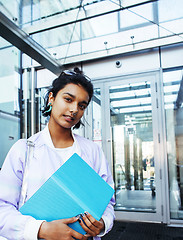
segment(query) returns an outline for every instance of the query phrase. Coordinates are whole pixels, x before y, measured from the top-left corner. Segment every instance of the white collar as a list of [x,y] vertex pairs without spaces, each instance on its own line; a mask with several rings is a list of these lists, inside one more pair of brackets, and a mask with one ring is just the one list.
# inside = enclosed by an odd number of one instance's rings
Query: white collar
[[[48,124],[47,124],[43,131],[45,144],[51,148],[54,149],[56,149],[53,144],[51,136],[49,131]],[[81,155],[81,149],[75,136],[75,134],[73,134],[72,130],[71,133],[74,140],[74,144],[76,145],[76,153],[79,155]]]

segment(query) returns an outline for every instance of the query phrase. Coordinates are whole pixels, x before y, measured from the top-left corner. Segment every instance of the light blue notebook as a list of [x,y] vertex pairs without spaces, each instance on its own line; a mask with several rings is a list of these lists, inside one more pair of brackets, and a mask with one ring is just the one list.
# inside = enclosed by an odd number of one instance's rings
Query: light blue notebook
[[[114,193],[113,188],[106,183],[82,158],[75,153],[47,180],[27,202],[20,208],[20,212],[24,215],[30,215],[39,220],[45,220],[49,221],[73,217],[86,211],[90,213],[95,219],[100,220],[101,217],[106,208]],[[85,232],[80,225],[78,221],[74,223],[70,224],[70,227],[79,232],[85,235]]]

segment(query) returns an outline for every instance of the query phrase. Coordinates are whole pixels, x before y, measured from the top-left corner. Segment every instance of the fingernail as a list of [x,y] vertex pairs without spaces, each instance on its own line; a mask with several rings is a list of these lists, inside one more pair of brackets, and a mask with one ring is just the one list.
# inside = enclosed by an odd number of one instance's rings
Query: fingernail
[[84,214],[87,215],[88,215],[88,212],[85,211]]

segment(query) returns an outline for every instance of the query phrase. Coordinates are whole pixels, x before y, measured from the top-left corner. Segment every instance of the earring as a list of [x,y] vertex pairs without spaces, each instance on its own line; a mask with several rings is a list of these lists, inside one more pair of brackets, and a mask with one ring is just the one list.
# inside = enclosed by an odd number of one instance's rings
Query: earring
[[48,107],[50,108],[46,111],[45,110],[45,114],[47,112],[51,112],[52,108],[51,102],[49,102],[47,106]]

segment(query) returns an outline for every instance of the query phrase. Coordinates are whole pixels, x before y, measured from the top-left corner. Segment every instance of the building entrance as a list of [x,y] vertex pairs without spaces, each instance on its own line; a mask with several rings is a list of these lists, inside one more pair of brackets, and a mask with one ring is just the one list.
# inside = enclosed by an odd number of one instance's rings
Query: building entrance
[[117,219],[125,220],[157,221],[161,222],[163,218],[162,205],[163,205],[162,190],[161,164],[162,160],[159,151],[160,125],[159,120],[158,91],[157,87],[158,73],[151,73],[149,74],[143,74],[124,77],[114,79],[95,85],[95,95],[93,99],[93,140],[103,146],[112,169],[115,182],[116,205],[115,207]]

